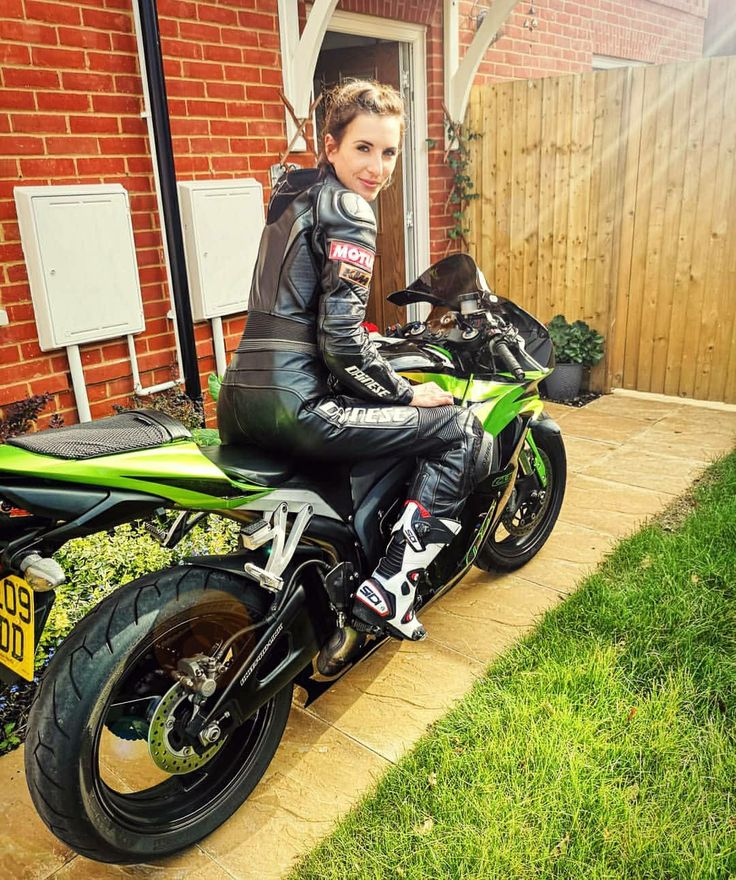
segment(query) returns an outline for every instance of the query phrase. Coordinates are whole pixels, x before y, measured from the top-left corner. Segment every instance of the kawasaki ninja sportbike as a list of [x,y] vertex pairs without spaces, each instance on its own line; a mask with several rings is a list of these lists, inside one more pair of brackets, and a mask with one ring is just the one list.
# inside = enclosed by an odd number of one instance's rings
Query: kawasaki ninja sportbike
[[[381,643],[383,634],[352,620],[350,611],[356,587],[374,569],[401,511],[416,460],[365,460],[349,465],[294,462],[253,446],[199,448],[182,425],[156,411],[136,411],[86,424],[16,438],[0,448],[0,669],[6,681],[32,678],[35,648],[64,573],[51,555],[68,540],[170,510],[179,512],[159,538],[171,547],[208,512],[235,519],[242,523],[240,550],[229,555],[197,557],[122,586],[84,618],[56,652],[43,678],[30,715],[25,750],[26,773],[33,800],[43,820],[63,842],[92,859],[121,863],[138,862],[184,849],[219,826],[245,800],[267,768],[285,728],[295,683],[303,686],[309,702]],[[544,415],[536,386],[552,369],[553,348],[543,325],[510,302],[492,294],[471,258],[458,254],[436,264],[408,288],[389,297],[395,304],[424,303],[432,307],[427,318],[396,328],[375,342],[394,368],[415,383],[432,380],[452,393],[458,406],[471,407],[494,441],[492,472],[477,488],[462,511],[460,531],[421,577],[416,604],[424,606],[457,583],[474,563],[483,569],[514,570],[535,555],[547,539],[558,516],[565,489],[566,458],[558,426]]]

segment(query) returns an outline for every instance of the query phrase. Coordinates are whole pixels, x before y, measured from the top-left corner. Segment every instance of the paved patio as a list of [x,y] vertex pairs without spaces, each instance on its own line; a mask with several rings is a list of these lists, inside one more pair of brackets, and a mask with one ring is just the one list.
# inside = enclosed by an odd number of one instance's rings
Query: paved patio
[[429,726],[469,689],[490,661],[530,629],[541,614],[563,601],[617,541],[684,491],[712,458],[728,451],[736,444],[736,412],[612,395],[600,399],[579,410],[553,405],[547,408],[561,424],[568,452],[569,484],[561,519],[543,551],[516,575],[495,576],[474,570],[461,584],[422,616],[431,636],[421,644],[386,645],[306,710],[295,706],[278,753],[253,795],[231,820],[196,847],[178,857],[128,868],[100,865],[72,853],[47,831],[32,807],[23,776],[22,749],[0,759],[0,789],[4,792],[0,828],[0,880],[70,880],[130,877],[164,880],[265,880],[285,876],[297,857],[318,842],[383,772],[416,742]]

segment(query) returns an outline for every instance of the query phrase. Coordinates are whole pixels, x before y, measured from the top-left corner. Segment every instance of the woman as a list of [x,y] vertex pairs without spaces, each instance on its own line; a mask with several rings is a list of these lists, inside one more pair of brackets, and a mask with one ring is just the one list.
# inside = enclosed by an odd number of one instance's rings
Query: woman
[[376,223],[369,204],[390,181],[398,156],[404,129],[404,110],[400,96],[393,88],[365,80],[342,84],[332,93],[326,116],[319,168],[291,172],[279,183],[272,194],[250,294],[249,315],[245,332],[225,377],[218,404],[218,420],[223,443],[255,442],[294,456],[346,461],[383,456],[416,456],[419,460],[410,495],[384,555],[373,574],[357,589],[352,613],[361,621],[399,638],[420,639],[426,635],[413,610],[418,575],[459,530],[458,514],[480,475],[477,464],[484,432],[472,413],[454,406],[452,396],[432,382],[411,387],[380,355],[363,328],[375,253]]

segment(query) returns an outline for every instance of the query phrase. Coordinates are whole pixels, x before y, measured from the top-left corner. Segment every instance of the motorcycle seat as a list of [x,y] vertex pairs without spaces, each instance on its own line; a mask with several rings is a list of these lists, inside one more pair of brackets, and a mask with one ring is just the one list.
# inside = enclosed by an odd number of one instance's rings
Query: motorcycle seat
[[157,410],[132,410],[118,415],[66,427],[49,429],[31,434],[8,439],[6,443],[34,453],[62,459],[80,460],[156,447],[174,440],[191,438],[191,432],[175,419]]
[[238,444],[200,447],[200,451],[229,477],[240,482],[246,482],[257,486],[270,487],[278,486],[288,481],[295,471],[295,463],[284,456],[275,455],[254,444]]

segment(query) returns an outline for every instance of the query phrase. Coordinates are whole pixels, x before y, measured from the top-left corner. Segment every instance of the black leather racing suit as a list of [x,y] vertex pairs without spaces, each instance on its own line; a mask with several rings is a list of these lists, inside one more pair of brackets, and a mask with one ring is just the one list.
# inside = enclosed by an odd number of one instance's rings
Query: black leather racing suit
[[252,442],[293,456],[345,461],[392,456],[417,456],[418,466],[409,495],[437,516],[456,517],[474,486],[475,462],[484,432],[471,412],[454,406],[419,408],[407,405],[413,396],[409,384],[382,358],[363,327],[375,252],[376,223],[368,202],[342,185],[332,172],[308,169],[289,173],[273,191],[253,279],[246,330],[224,378],[218,402],[218,423],[223,443]]

